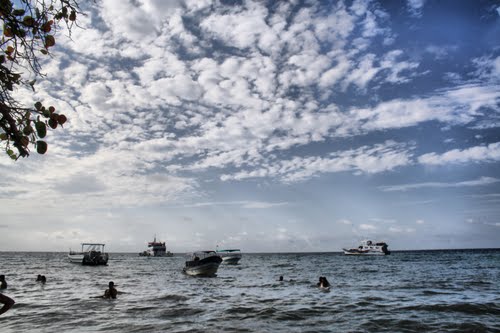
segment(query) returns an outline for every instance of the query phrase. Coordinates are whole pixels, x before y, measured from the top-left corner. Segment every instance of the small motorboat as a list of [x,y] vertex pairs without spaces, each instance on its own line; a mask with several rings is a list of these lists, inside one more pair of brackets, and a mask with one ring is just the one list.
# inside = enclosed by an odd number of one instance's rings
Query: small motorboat
[[81,252],[70,251],[68,255],[70,262],[74,263],[78,263],[84,265],[94,266],[103,265],[107,265],[109,257],[104,251],[105,244],[97,243],[82,243],[81,245],[82,247]]
[[345,255],[389,255],[390,253],[387,243],[383,242],[373,242],[369,240],[363,240],[357,248],[343,249]]
[[232,265],[238,264],[239,261],[242,257],[240,249],[225,249],[221,250],[217,249],[216,252],[219,256],[220,255],[223,261],[221,262],[224,264],[234,264]]
[[222,261],[222,258],[214,251],[211,250],[207,251],[198,251],[193,253],[189,255],[189,259],[185,263],[185,267],[183,268],[183,272],[188,275],[195,276],[205,276],[207,277],[216,276],[218,268]]

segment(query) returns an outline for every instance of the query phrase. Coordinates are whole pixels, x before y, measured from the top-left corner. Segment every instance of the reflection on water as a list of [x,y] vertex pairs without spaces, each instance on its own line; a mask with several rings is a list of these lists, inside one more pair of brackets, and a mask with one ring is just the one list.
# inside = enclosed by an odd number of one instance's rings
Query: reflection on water
[[[352,257],[334,253],[312,254],[244,254],[239,266],[222,265],[216,278],[198,278],[186,276],[181,273],[185,258],[182,254],[167,258],[139,257],[135,254],[111,254],[108,266],[91,267],[68,263],[65,253],[0,253],[0,274],[5,274],[10,287],[3,292],[16,300],[15,307],[0,317],[1,332],[150,332],[154,331],[183,332],[372,332],[472,331],[483,332],[500,330],[500,251],[492,250],[444,251],[398,252],[386,257]],[[126,292],[114,300],[90,298],[102,294],[111,280],[115,282],[118,290]],[[326,276],[332,285],[331,293],[322,292],[314,286],[320,276]],[[38,274],[44,274],[48,280],[45,285],[35,282]],[[281,274],[285,277],[283,282],[276,281]]]

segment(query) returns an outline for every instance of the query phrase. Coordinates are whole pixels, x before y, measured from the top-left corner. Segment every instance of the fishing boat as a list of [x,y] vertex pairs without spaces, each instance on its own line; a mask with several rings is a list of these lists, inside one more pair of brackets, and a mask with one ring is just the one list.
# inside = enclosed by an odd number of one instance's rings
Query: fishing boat
[[155,236],[153,241],[148,243],[148,247],[149,249],[140,253],[139,252],[139,256],[154,257],[171,257],[174,255],[171,252],[166,250],[166,244],[165,242],[157,241]]
[[82,247],[80,252],[70,251],[68,255],[70,262],[74,263],[78,263],[84,265],[94,266],[101,265],[107,265],[109,257],[104,251],[105,244],[99,243],[82,243],[81,245]]
[[223,265],[224,264],[238,264],[239,260],[242,258],[241,251],[240,249],[221,249],[221,250],[217,248],[216,253],[221,256]]
[[215,251],[209,250],[207,251],[198,251],[190,254],[188,259],[185,263],[185,267],[183,268],[183,272],[188,275],[195,276],[215,276],[222,259]]
[[345,255],[388,255],[391,253],[388,249],[388,244],[384,242],[373,242],[370,240],[363,240],[357,248],[343,249]]

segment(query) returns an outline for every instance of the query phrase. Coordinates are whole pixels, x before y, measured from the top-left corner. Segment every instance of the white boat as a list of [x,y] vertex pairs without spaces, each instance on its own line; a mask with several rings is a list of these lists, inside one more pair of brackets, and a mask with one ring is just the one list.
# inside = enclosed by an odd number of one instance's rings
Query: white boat
[[222,259],[215,251],[210,250],[208,251],[198,251],[193,253],[189,255],[189,259],[185,263],[185,267],[183,268],[183,272],[188,275],[195,276],[215,276]]
[[146,251],[139,253],[139,256],[154,257],[171,257],[174,255],[171,252],[166,250],[166,242],[156,241],[156,236],[155,236],[153,241],[148,243],[148,248],[151,248]]
[[343,250],[345,255],[389,255],[390,253],[387,243],[383,242],[373,242],[370,240],[365,240],[356,248],[352,248],[348,249],[344,248]]
[[104,251],[105,244],[97,243],[81,243],[82,248],[81,251],[82,252],[70,251],[68,255],[70,262],[93,266],[102,265],[107,265],[109,257]]
[[221,256],[222,259],[224,264],[238,264],[239,261],[242,257],[241,250],[239,249],[224,249],[220,250],[218,249],[217,248],[216,253]]

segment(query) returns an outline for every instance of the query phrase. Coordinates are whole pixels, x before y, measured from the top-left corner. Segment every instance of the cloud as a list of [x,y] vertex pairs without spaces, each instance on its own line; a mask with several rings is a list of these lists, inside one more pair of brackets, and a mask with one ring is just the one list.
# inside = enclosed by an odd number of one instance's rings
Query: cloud
[[[42,216],[47,220],[61,221],[60,229],[74,230],[63,223],[80,224],[94,218],[114,223],[115,218],[98,212],[143,208],[148,214],[162,210],[218,206],[248,214],[251,210],[270,209],[275,213],[295,202],[285,195],[274,200],[232,200],[226,196],[244,189],[242,196],[249,195],[248,184],[299,185],[306,187],[312,178],[367,175],[367,179],[390,183],[426,168],[421,166],[467,162],[471,167],[498,162],[498,143],[487,143],[470,148],[461,146],[463,130],[471,131],[475,142],[492,140],[488,130],[499,126],[500,98],[498,83],[500,58],[490,46],[479,45],[473,59],[466,53],[457,58],[453,66],[442,66],[435,61],[468,48],[437,44],[424,35],[414,34],[413,26],[424,22],[425,1],[408,1],[402,13],[382,2],[357,0],[349,2],[243,2],[233,5],[205,0],[168,1],[154,0],[130,1],[104,0],[87,8],[79,23],[86,29],[74,29],[71,41],[61,34],[51,56],[42,62],[47,76],[39,80],[36,92],[20,90],[15,93],[25,105],[32,105],[34,99],[50,103],[69,117],[64,129],[49,132],[49,154],[15,162],[0,158],[3,175],[0,201],[5,212],[12,212],[13,208],[29,217]],[[383,187],[382,191],[401,191],[427,187],[431,188],[486,185],[498,178],[481,178],[476,181],[457,183],[429,182]],[[285,228],[287,232],[278,232],[284,244],[307,245],[314,236],[302,237],[301,231]],[[457,149],[445,152],[439,141],[443,134],[431,128],[447,129],[446,137]],[[201,228],[195,244],[209,243],[215,234]],[[426,57],[418,58],[406,42],[409,34],[415,35],[414,43]],[[395,15],[404,15],[407,9],[411,28],[394,24]],[[52,239],[71,236],[48,228],[43,236]],[[191,247],[191,235],[183,236],[176,232],[178,239]],[[202,219],[184,212],[193,227]],[[431,198],[414,198],[417,204],[436,202]],[[343,216],[346,224],[357,217],[346,215],[333,217],[335,222]],[[432,170],[427,177],[438,179],[440,170]],[[223,239],[240,238],[238,229]],[[119,237],[129,243],[125,230]],[[436,80],[440,75],[446,83]]]
[[337,223],[347,225],[351,225],[353,224],[350,220],[346,219],[340,219],[342,220],[338,220]]
[[458,182],[454,183],[436,182],[429,182],[421,183],[407,184],[388,186],[382,186],[378,188],[384,192],[405,191],[418,189],[425,188],[445,188],[468,187],[485,186],[493,184],[500,182],[500,179],[489,177],[481,177],[481,178],[474,180]]
[[357,173],[378,173],[391,170],[398,167],[410,164],[411,147],[391,141],[385,143],[372,146],[364,146],[356,149],[343,151],[329,154],[329,156],[323,158],[319,157],[296,157],[292,159],[278,161],[265,165],[265,167],[251,171],[242,171],[232,175],[227,174],[220,176],[223,181],[233,180],[240,180],[248,178],[273,177],[281,178],[285,182],[294,182],[303,181],[321,173],[333,172],[350,171]]
[[500,161],[500,142],[496,142],[485,146],[478,146],[465,149],[454,149],[441,154],[433,153],[428,153],[418,157],[418,162],[427,165],[437,165],[466,163],[477,162],[481,162],[486,163],[491,162]]
[[417,231],[413,228],[407,228],[391,226],[391,227],[388,228],[388,231],[392,233],[405,233],[409,234],[414,233]]
[[186,204],[182,207],[199,207],[216,206],[233,205],[237,206],[241,206],[241,208],[252,209],[264,209],[285,206],[290,204],[286,202],[273,202],[251,201],[227,201],[223,202],[201,202],[193,204]]
[[373,225],[369,224],[360,224],[359,227],[360,230],[367,231],[372,231],[377,230],[377,227]]
[[422,10],[425,4],[426,0],[407,0],[407,8],[409,12],[412,16],[419,17],[423,16],[422,15]]

